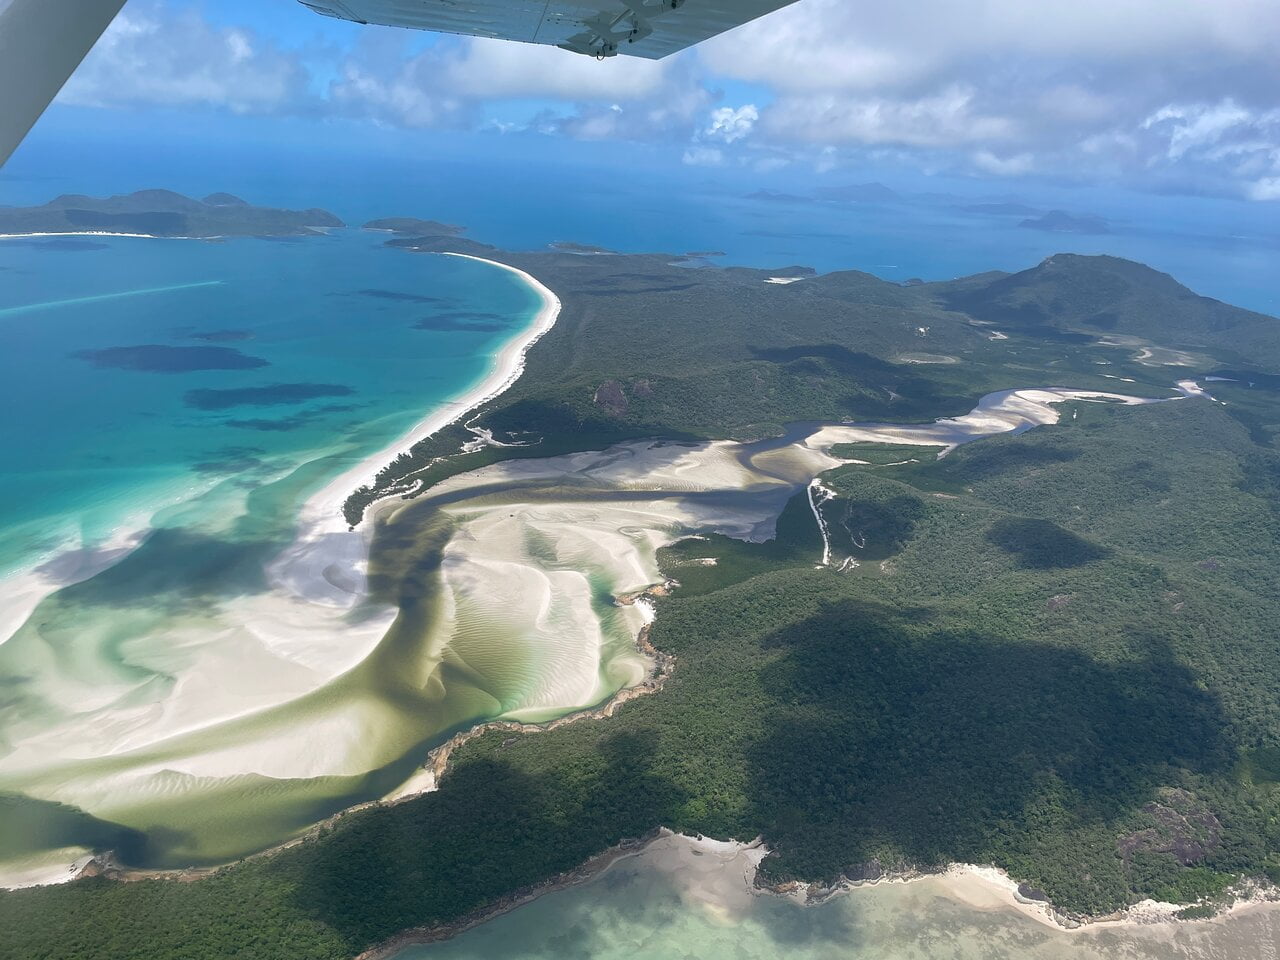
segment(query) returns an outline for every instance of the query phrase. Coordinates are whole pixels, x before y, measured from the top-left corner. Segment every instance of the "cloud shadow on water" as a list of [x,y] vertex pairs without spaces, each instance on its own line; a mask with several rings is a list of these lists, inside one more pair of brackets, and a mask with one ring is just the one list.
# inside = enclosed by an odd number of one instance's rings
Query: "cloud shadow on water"
[[210,370],[239,370],[260,368],[270,365],[268,360],[246,354],[234,348],[207,346],[177,346],[153,344],[79,350],[70,355],[75,358],[84,360],[99,368],[158,373],[181,373]]

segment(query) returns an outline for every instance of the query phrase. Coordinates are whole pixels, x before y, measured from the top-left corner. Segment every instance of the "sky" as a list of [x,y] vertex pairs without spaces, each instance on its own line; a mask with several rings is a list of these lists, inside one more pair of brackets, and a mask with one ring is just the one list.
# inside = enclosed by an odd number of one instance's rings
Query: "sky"
[[284,137],[329,150],[411,142],[424,149],[462,134],[497,153],[531,149],[545,156],[564,151],[618,163],[643,158],[629,176],[656,176],[669,165],[718,172],[839,176],[868,169],[893,169],[988,184],[993,192],[1017,190],[1023,182],[1099,185],[1158,195],[1221,198],[1267,205],[1280,203],[1280,6],[1275,0],[1075,0],[1049,4],[1020,0],[913,0],[903,3],[802,0],[693,49],[657,62],[621,57],[600,62],[547,47],[364,26],[316,16],[294,0],[131,0],[62,92],[44,123],[75,122],[126,131],[178,121],[208,138]]

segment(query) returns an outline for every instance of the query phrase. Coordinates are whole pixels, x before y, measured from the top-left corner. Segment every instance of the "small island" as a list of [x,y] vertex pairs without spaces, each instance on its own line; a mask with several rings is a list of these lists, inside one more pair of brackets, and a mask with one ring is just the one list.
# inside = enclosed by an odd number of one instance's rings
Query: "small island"
[[550,244],[550,249],[559,252],[582,255],[615,255],[618,251],[596,245],[565,241],[558,241]]
[[411,217],[389,217],[371,220],[363,224],[362,230],[387,232],[404,235],[427,236],[456,236],[466,231],[464,227],[433,220],[428,220]]
[[255,206],[229,193],[214,193],[200,200],[162,189],[151,189],[101,199],[68,193],[42,205],[27,207],[0,207],[0,237],[82,234],[122,235],[167,238],[281,237],[320,236],[330,229],[346,226],[340,218],[325,210],[315,208],[298,211]]
[[1038,217],[1024,219],[1018,224],[1022,228],[1039,230],[1046,232],[1100,235],[1110,233],[1109,223],[1104,218],[1094,215],[1073,215],[1060,210],[1053,210]]

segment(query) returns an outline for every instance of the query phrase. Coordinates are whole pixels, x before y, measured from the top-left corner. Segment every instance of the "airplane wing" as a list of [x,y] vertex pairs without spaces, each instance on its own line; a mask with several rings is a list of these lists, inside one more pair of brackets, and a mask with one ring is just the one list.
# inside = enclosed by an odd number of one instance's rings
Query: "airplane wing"
[[[657,60],[796,1],[792,0],[299,0],[317,13],[352,21],[545,44],[600,58],[621,54]],[[0,0],[0,168],[121,8],[125,0]]]
[[299,0],[317,13],[352,21],[545,44],[600,58],[622,54],[657,60],[790,4],[796,0]]
[[125,0],[0,0],[0,167],[5,162],[122,6]]

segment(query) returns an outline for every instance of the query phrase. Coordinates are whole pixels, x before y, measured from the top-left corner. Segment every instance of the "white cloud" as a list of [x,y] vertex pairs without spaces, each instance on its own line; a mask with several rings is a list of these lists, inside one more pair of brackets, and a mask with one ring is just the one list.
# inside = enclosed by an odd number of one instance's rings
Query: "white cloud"
[[1280,200],[1280,176],[1261,178],[1249,186],[1247,193],[1250,199],[1259,200]]
[[932,96],[916,98],[853,97],[830,94],[785,97],[774,104],[762,119],[763,129],[777,136],[828,143],[834,141],[855,141],[862,144],[902,144],[920,147],[929,147],[1008,140],[1013,136],[1014,124],[1009,118],[983,113],[976,109],[973,89],[954,84]]
[[384,30],[363,31],[354,50],[341,60],[337,76],[329,83],[326,100],[330,112],[399,127],[424,128],[466,125],[478,121],[480,114],[475,104],[440,82],[441,52],[435,48],[416,56],[406,56],[407,39],[403,32]]
[[170,106],[197,104],[221,107],[237,113],[270,113],[295,110],[308,99],[308,74],[297,55],[261,39],[245,28],[212,26],[193,10],[169,11],[157,4],[130,4],[115,20],[59,95],[58,102],[89,106],[163,105]]
[[1140,126],[1151,140],[1152,166],[1163,161],[1165,166],[1186,168],[1210,175],[1237,180],[1245,196],[1258,200],[1280,199],[1280,107],[1268,110],[1249,110],[1229,98],[1215,103],[1191,103],[1169,104],[1152,113]]
[[1143,129],[1167,132],[1168,138],[1167,156],[1175,161],[1191,150],[1216,143],[1228,132],[1252,121],[1251,114],[1228,99],[1214,105],[1166,106],[1147,117],[1142,124]]
[[[543,46],[470,38],[423,36],[376,26],[351,31],[358,40],[350,50],[293,51],[247,28],[214,25],[186,0],[132,0],[61,95],[62,102],[98,106],[206,106],[238,113],[337,115],[400,127],[529,130],[579,139],[661,140],[677,144],[687,163],[735,163],[762,171],[795,162],[823,172],[858,158],[887,157],[928,172],[948,170],[1002,178],[1038,174],[1159,184],[1160,189],[1188,189],[1273,199],[1280,171],[1280,61],[1271,48],[1280,31],[1280,4],[1274,0],[1078,0],[1068,5],[1006,0],[918,0],[910,5],[852,4],[844,0],[804,0],[663,62],[621,57],[600,62]],[[751,102],[720,106],[718,88],[735,79],[761,86]],[[323,86],[309,74],[309,63],[324,77]]]
[[1254,186],[1274,170],[1262,159],[1280,146],[1280,133],[1260,119],[1280,108],[1280,59],[1274,52],[1280,29],[1280,4],[1270,0],[1216,0],[1212,3],[1159,0],[1077,0],[1070,4],[1028,3],[1024,0],[919,0],[910,4],[854,4],[841,0],[804,0],[700,46],[700,60],[718,75],[767,87],[776,98],[762,110],[752,142],[835,145],[843,153],[886,147],[914,151],[917,166],[942,165],[1003,177],[1036,171],[1071,176],[1139,179],[1146,170],[1161,168],[1165,185],[1175,181],[1261,196],[1270,188]]
[[499,98],[551,98],[576,102],[592,100],[636,100],[657,95],[670,72],[669,61],[655,61],[629,57],[612,57],[600,62],[590,57],[573,55],[550,46],[471,38],[444,55],[431,51],[420,56],[439,70],[435,83],[470,99]]
[[694,145],[685,150],[681,161],[686,165],[693,166],[721,166],[724,162],[724,155],[720,148]]
[[723,107],[712,111],[709,122],[702,131],[702,136],[706,139],[718,140],[730,144],[749,136],[760,116],[755,104],[747,104],[738,108]]
[[985,73],[997,73],[1007,57],[1050,58],[1077,62],[1127,60],[1155,62],[1176,70],[1181,66],[1168,56],[1175,51],[1199,56],[1227,53],[1234,62],[1273,60],[1275,38],[1280,35],[1280,7],[1271,0],[1216,0],[1212,3],[1159,0],[1077,0],[1069,4],[1029,3],[1024,0],[918,0],[909,4],[856,4],[841,0],[804,0],[706,43],[701,49],[703,58],[714,71],[787,91],[846,90],[881,91],[914,86],[942,76],[956,65],[987,60]]
[[1033,155],[1026,152],[1020,153],[1005,157],[998,156],[990,151],[980,149],[971,156],[976,169],[999,176],[1015,176],[1024,175],[1034,170],[1035,164]]

